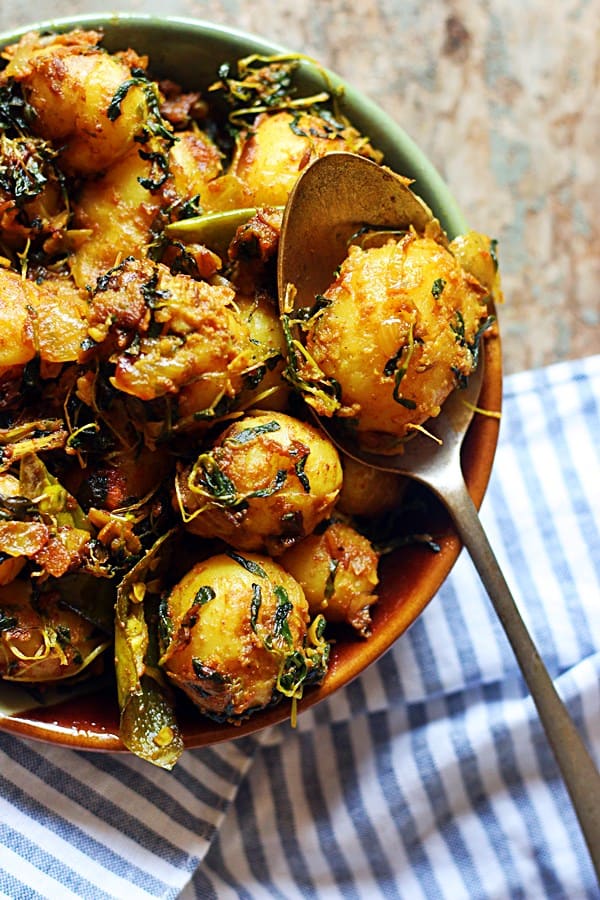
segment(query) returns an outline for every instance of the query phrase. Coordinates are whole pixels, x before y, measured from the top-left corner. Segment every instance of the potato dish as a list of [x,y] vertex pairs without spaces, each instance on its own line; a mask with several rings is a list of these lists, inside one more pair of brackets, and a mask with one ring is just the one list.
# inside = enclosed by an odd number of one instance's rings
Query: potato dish
[[[382,548],[376,539],[401,505],[405,484],[400,477],[367,470],[341,455],[308,416],[286,319],[279,316],[275,272],[283,206],[300,172],[320,155],[343,149],[381,162],[381,153],[336,110],[335,95],[297,96],[297,57],[225,60],[205,94],[152,76],[152,61],[130,48],[108,53],[100,32],[75,30],[64,34],[30,33],[4,51],[0,83],[0,678],[34,688],[112,678],[120,710],[121,738],[130,751],[170,769],[184,748],[176,708],[187,701],[218,722],[236,722],[287,697],[295,705],[307,687],[323,680],[336,627],[368,640]],[[303,319],[307,351],[329,381],[339,383],[338,412],[357,421],[357,431],[403,437],[409,425],[434,416],[447,393],[469,375],[487,319],[487,301],[498,285],[492,243],[474,233],[449,243],[434,222],[429,234],[408,233],[378,248],[353,247],[325,295]],[[346,352],[360,332],[360,355]]]

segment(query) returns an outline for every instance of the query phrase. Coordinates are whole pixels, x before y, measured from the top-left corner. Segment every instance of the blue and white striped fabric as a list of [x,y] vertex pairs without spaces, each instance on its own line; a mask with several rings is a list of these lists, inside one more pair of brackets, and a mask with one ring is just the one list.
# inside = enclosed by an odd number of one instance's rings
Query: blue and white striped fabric
[[[437,900],[528,898],[600,898],[589,860],[552,757],[510,651],[470,561],[463,554],[442,590],[420,619],[392,650],[345,690],[301,716],[296,731],[281,725],[256,737],[186,753],[171,775],[124,755],[81,754],[0,735],[0,896],[14,898],[155,898],[319,898],[389,898]],[[496,553],[555,682],[591,748],[600,755],[600,356],[507,378],[501,444],[482,516]]]

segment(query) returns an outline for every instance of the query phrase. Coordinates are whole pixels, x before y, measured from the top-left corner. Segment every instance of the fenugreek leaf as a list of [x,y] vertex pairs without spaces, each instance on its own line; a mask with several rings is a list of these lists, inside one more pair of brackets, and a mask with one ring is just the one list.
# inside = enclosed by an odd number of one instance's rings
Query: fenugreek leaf
[[227,551],[227,555],[250,573],[263,578],[267,578],[267,574],[263,568],[259,564],[252,560],[250,560],[238,553],[232,550]]
[[289,599],[287,592],[281,584],[274,587],[274,592],[278,600],[278,604],[276,608],[274,618],[273,633],[274,637],[283,637],[287,644],[291,646],[293,642],[288,619],[289,615],[293,608],[293,605]]
[[256,583],[252,583],[252,597],[250,609],[250,623],[254,632],[256,632],[257,621],[260,608],[262,601],[262,593],[260,585]]

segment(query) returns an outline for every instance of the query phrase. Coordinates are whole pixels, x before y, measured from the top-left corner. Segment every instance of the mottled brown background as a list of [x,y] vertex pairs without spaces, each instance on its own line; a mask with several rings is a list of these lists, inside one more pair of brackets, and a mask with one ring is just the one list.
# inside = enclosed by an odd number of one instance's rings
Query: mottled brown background
[[600,351],[600,3],[596,0],[563,0],[555,5],[541,0],[367,0],[358,3],[341,0],[278,0],[124,0],[114,7],[86,0],[24,0],[19,4],[0,0],[0,29],[7,30],[43,19],[102,10],[194,17],[247,30],[312,55],[379,102],[423,148],[447,180],[472,226],[498,238],[507,300],[500,313],[507,373]]

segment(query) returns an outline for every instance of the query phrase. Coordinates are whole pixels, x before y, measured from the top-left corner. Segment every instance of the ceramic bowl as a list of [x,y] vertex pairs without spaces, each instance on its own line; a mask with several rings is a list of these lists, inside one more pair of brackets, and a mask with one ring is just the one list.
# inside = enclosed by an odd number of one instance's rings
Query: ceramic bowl
[[[373,633],[366,641],[347,634],[336,636],[329,673],[321,687],[307,691],[299,706],[299,713],[339,690],[385,652],[421,614],[451,570],[461,546],[444,509],[432,500],[427,513],[426,528],[440,545],[439,553],[418,545],[404,547],[382,560],[380,600],[372,609]],[[75,27],[101,29],[105,32],[104,45],[111,51],[130,47],[149,56],[153,77],[169,77],[189,89],[203,89],[215,80],[219,65],[255,53],[269,55],[283,51],[281,47],[255,36],[200,21],[115,14],[106,16],[78,17],[46,22],[0,36],[0,47],[12,43],[28,30],[69,30]],[[51,703],[36,704],[30,694],[8,683],[0,684],[0,728],[16,734],[84,750],[115,751],[124,749],[118,734],[118,708],[113,690],[105,686],[92,693],[59,693]],[[370,99],[345,83],[341,106],[352,122],[384,152],[386,165],[414,180],[413,189],[427,202],[451,238],[468,227],[446,184],[412,139]],[[291,706],[285,701],[237,726],[215,724],[182,701],[179,718],[187,748],[233,739],[289,718]],[[498,420],[476,415],[463,446],[463,470],[474,502],[479,506],[488,482],[497,442]],[[497,410],[501,402],[501,343],[497,336],[485,341],[485,380],[479,406]],[[301,74],[309,90],[322,90],[323,82],[316,69],[306,66]],[[327,73],[334,87],[343,84],[334,73]]]

